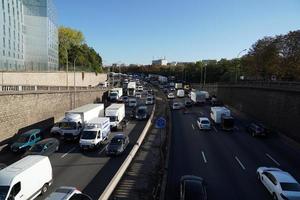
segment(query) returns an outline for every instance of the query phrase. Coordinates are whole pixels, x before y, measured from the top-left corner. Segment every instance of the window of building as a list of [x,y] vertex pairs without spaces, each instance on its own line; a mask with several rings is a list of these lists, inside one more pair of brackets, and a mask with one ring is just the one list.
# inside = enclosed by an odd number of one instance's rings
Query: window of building
[[10,13],[10,4],[8,2],[8,13]]
[[2,9],[4,10],[5,9],[4,6],[4,0],[2,0]]
[[5,50],[3,50],[3,56],[5,56]]
[[5,29],[5,25],[3,25],[3,34],[5,37],[5,31],[6,33]]
[[5,38],[3,36],[3,46],[5,49]]

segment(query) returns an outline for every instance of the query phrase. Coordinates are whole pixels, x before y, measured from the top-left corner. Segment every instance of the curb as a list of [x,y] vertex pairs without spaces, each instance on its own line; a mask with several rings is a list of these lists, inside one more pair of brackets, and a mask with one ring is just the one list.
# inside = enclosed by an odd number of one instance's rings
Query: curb
[[133,147],[131,151],[116,173],[99,198],[99,200],[107,200],[113,192],[119,182],[130,164],[142,143],[152,123],[152,121],[156,107],[156,105],[154,105],[150,118],[149,118],[147,123],[141,134],[136,143]]

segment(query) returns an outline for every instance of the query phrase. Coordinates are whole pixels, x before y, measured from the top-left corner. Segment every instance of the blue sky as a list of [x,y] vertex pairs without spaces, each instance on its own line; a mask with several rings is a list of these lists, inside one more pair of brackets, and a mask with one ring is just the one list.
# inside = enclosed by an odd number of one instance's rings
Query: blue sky
[[87,43],[98,51],[106,64],[121,62],[129,64],[134,63],[147,64],[151,62],[152,58],[166,57],[168,61],[195,61],[205,59],[235,58],[239,51],[246,48],[250,48],[255,41],[265,36],[272,36],[286,33],[292,30],[300,29],[300,0],[89,0],[83,1],[75,0],[55,0],[58,13],[58,24],[81,30],[84,34]]

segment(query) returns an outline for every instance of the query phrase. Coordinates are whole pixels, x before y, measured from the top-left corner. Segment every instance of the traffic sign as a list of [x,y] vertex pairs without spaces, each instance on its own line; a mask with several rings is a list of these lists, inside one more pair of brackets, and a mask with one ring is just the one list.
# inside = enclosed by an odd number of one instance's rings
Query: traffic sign
[[156,121],[155,126],[156,128],[161,129],[165,128],[166,126],[166,119],[162,117],[159,117]]

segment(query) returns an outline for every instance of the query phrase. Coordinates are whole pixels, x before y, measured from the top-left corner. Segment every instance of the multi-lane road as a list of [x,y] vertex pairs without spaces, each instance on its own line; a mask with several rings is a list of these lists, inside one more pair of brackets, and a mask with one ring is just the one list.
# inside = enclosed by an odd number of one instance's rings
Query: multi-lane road
[[[136,142],[140,134],[145,127],[146,121],[139,121],[131,120],[124,131],[130,137],[130,143],[124,154],[118,157],[109,157],[105,155],[105,148],[106,144],[102,145],[98,150],[94,151],[82,152],[79,147],[78,142],[61,142],[59,151],[49,157],[53,168],[54,181],[47,194],[38,198],[39,199],[43,199],[46,197],[57,188],[61,186],[73,186],[89,195],[94,199],[98,199],[110,181],[125,159]],[[9,151],[7,147],[0,152],[0,163],[4,163],[8,165],[20,159],[22,155],[16,155]],[[151,112],[153,106],[149,106],[149,112]],[[115,133],[117,132],[112,132],[110,139]],[[126,107],[127,112],[131,109]]]
[[222,131],[218,126],[214,126],[210,131],[200,131],[197,126],[196,119],[200,116],[204,116],[209,117],[210,106],[206,105],[189,108],[186,115],[180,110],[172,111],[172,126],[171,143],[167,182],[166,199],[174,200],[179,198],[179,181],[181,176],[188,174],[196,175],[204,178],[208,184],[208,199],[215,200],[225,199],[236,200],[261,200],[272,199],[264,187],[257,179],[256,170],[259,166],[269,166],[278,167],[289,172],[298,180],[300,180],[300,153],[299,148],[294,148],[288,144],[280,137],[276,135],[272,135],[266,138],[254,138],[245,131],[246,120],[241,118],[237,115],[234,115],[236,124],[234,132],[230,133]]

